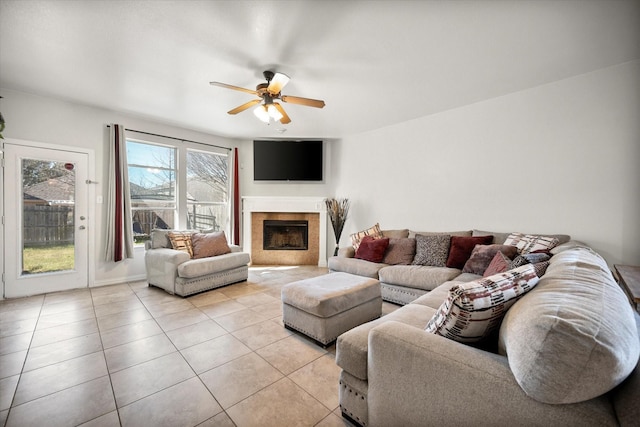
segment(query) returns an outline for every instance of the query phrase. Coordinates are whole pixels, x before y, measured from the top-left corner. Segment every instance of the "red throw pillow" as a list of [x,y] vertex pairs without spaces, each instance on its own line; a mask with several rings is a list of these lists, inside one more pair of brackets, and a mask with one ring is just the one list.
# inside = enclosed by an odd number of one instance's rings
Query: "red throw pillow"
[[470,257],[473,250],[476,245],[487,245],[492,243],[494,236],[490,235],[488,236],[466,237],[456,236],[452,236],[449,254],[446,264],[446,267],[459,269],[463,269],[464,265]]
[[379,263],[383,260],[386,251],[389,244],[389,238],[383,238],[375,239],[370,236],[365,236],[360,242],[360,244],[355,254],[355,258],[361,259],[372,262]]

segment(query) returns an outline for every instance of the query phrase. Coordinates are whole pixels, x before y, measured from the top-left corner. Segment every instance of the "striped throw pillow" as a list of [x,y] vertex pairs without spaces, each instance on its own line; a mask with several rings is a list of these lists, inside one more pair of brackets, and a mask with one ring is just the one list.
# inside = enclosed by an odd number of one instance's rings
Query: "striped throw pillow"
[[191,237],[192,233],[188,232],[183,232],[173,231],[168,233],[169,238],[171,242],[173,249],[185,252],[189,254],[190,258],[193,258],[193,249]]
[[467,343],[477,342],[487,337],[500,326],[503,317],[509,308],[521,297],[536,286],[539,280],[532,263],[521,267],[474,281],[457,285],[451,288],[448,296],[425,327],[426,331],[460,342]]

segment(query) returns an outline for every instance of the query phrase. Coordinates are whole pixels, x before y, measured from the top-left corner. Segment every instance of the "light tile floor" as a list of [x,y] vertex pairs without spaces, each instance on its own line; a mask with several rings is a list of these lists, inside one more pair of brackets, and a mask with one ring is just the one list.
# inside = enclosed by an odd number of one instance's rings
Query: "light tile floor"
[[[291,282],[328,273],[325,268],[305,267],[251,267],[248,281],[185,298],[177,297],[141,282],[48,294],[26,298],[0,301],[0,425],[13,426],[274,426],[351,426],[341,417],[338,401],[339,368],[335,364],[335,345],[326,349],[283,327],[280,297],[281,286]],[[398,307],[384,302],[383,315]]]

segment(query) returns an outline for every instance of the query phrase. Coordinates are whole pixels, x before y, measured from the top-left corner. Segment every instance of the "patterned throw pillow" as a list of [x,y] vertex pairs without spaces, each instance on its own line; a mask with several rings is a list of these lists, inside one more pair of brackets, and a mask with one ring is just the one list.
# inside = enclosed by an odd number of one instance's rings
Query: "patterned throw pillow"
[[383,234],[378,223],[375,224],[375,225],[369,228],[350,235],[353,247],[357,251],[359,245],[362,239],[366,236],[370,236],[375,239],[383,237]]
[[550,261],[543,261],[535,263],[532,264],[535,270],[538,277],[542,277],[546,272],[547,269],[550,264]]
[[502,253],[511,258],[517,255],[517,248],[514,246],[493,244],[491,245],[476,245],[472,251],[471,255],[465,264],[462,270],[463,273],[472,273],[478,275],[483,275],[497,253]]
[[507,257],[501,252],[497,252],[489,265],[482,276],[486,277],[491,276],[500,273],[505,272],[512,268],[510,266],[512,260]]
[[172,245],[173,249],[185,252],[189,254],[190,258],[193,258],[193,250],[191,238],[191,232],[184,232],[170,231],[168,235]]
[[193,258],[196,259],[216,256],[226,254],[231,252],[227,242],[226,236],[224,231],[220,231],[205,234],[199,233],[194,233],[191,235],[191,239],[193,250]]
[[451,236],[447,234],[423,235],[417,233],[415,237],[416,243],[416,253],[412,263],[414,265],[420,265],[440,267],[445,267],[449,251]]
[[515,268],[527,264],[533,264],[550,260],[550,255],[543,253],[531,253],[529,254],[523,254],[518,256],[514,258],[510,265],[510,269]]
[[381,263],[389,244],[389,238],[381,238],[375,239],[370,236],[365,236],[360,242],[359,246],[355,254],[355,258],[361,259],[372,262]]
[[493,239],[493,235],[488,235],[490,236],[464,237],[452,236],[449,254],[446,263],[446,267],[459,269],[461,270],[470,257],[473,250],[476,245],[487,245],[492,243]]
[[408,238],[389,238],[389,245],[382,261],[382,263],[392,265],[409,265],[413,261],[416,250],[416,240]]
[[450,289],[448,297],[442,304],[426,326],[424,330],[459,342],[468,343],[481,341],[499,327],[505,313],[523,295],[535,287],[539,280],[532,265],[526,265],[513,270],[473,281],[456,285]]
[[512,233],[507,238],[503,244],[508,245],[517,246],[519,254],[525,254],[541,250],[549,250],[558,245],[559,241],[557,238],[549,236],[533,235],[526,235],[522,233]]

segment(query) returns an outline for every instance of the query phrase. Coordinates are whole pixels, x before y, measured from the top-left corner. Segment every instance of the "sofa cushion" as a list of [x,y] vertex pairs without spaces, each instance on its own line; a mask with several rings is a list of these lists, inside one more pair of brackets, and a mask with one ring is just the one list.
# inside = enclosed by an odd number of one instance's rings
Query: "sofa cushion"
[[472,273],[480,275],[484,275],[485,271],[495,256],[498,252],[502,253],[509,258],[512,258],[517,255],[517,248],[514,246],[494,244],[489,245],[476,245],[472,251],[470,257],[465,264],[462,270],[465,273]]
[[380,269],[388,265],[381,263],[375,263],[360,259],[337,256],[329,257],[328,264],[329,271],[334,272],[344,272],[365,277],[378,278],[378,273]]
[[392,320],[407,324],[418,328],[423,329],[430,318],[434,315],[435,309],[427,306],[410,304],[403,307],[378,319],[368,322],[350,330],[339,336],[336,343],[336,364],[346,371],[350,374],[362,380],[367,380],[367,364],[368,342],[369,331],[376,326],[388,321]]
[[408,265],[412,263],[416,250],[416,240],[408,238],[389,238],[389,245],[382,261],[383,263],[391,265]]
[[193,258],[196,259],[216,256],[225,254],[231,252],[231,250],[227,242],[226,236],[224,231],[214,232],[205,234],[199,233],[194,233],[191,235],[191,239],[193,250]]
[[396,230],[382,230],[382,233],[383,237],[394,238],[399,239],[404,238],[408,238],[409,233],[409,229],[400,229]]
[[443,267],[422,266],[408,265],[410,266],[401,265],[396,266],[385,266],[378,271],[378,275],[381,282],[392,285],[398,285],[430,291],[444,282],[455,279],[460,274],[460,270]]
[[450,250],[448,258],[446,262],[446,267],[453,268],[462,269],[467,261],[470,257],[475,245],[479,244],[482,245],[491,244],[494,236],[465,237],[454,236],[451,239]]
[[355,258],[377,263],[381,262],[389,244],[389,238],[374,238],[370,236],[365,236],[360,242],[355,254]]
[[524,254],[542,250],[549,250],[558,245],[559,243],[559,239],[553,236],[533,235],[518,233],[512,233],[507,238],[503,244],[517,246],[519,253]]
[[191,258],[193,258],[193,250],[191,238],[191,232],[175,231],[170,231],[168,234],[169,239],[174,250],[182,251],[188,253]]
[[[512,232],[500,232],[481,230],[474,229],[472,232],[472,236],[480,236],[493,235],[494,237],[493,243],[498,244],[503,244]],[[547,236],[557,238],[560,244],[568,243],[571,239],[571,236],[562,234],[547,234]],[[525,233],[528,234],[540,234],[538,233]]]
[[536,288],[516,303],[506,315],[500,330],[499,352],[508,356],[509,364],[516,380],[528,396],[541,402],[553,404],[561,404],[585,401],[604,394],[622,382],[636,366],[640,352],[640,344],[632,310],[626,296],[615,281],[604,259],[589,248],[577,248],[564,251],[551,258],[549,267]]
[[444,234],[452,236],[470,237],[472,234],[471,230],[452,231],[443,232],[445,231],[438,232],[436,231],[417,231],[409,230],[408,238],[414,238],[418,234],[427,236],[428,235],[442,235]]
[[169,239],[168,233],[173,230],[161,229],[152,229],[150,238],[151,244],[151,249],[166,248],[172,248],[171,242]]
[[411,263],[414,265],[421,265],[439,267],[445,267],[449,252],[451,236],[447,234],[424,235],[418,234],[415,236],[416,246],[416,251],[415,256]]
[[539,280],[532,265],[527,265],[503,273],[466,283],[462,283],[452,287],[447,298],[442,304],[425,328],[427,332],[434,333],[459,342],[468,343],[477,342],[487,337],[499,327],[503,317],[511,305],[536,285]]
[[186,279],[194,278],[231,269],[245,265],[250,262],[250,257],[248,253],[240,252],[234,252],[210,258],[192,259],[183,263],[178,266],[178,276]]
[[375,224],[375,225],[365,230],[360,231],[350,235],[352,245],[356,251],[357,250],[361,240],[366,236],[370,236],[374,238],[379,238],[383,237],[382,232],[378,223]]
[[449,295],[449,291],[452,287],[464,283],[454,280],[445,282],[431,291],[419,297],[409,304],[416,304],[423,305],[437,309],[442,305],[443,301],[445,301]]

